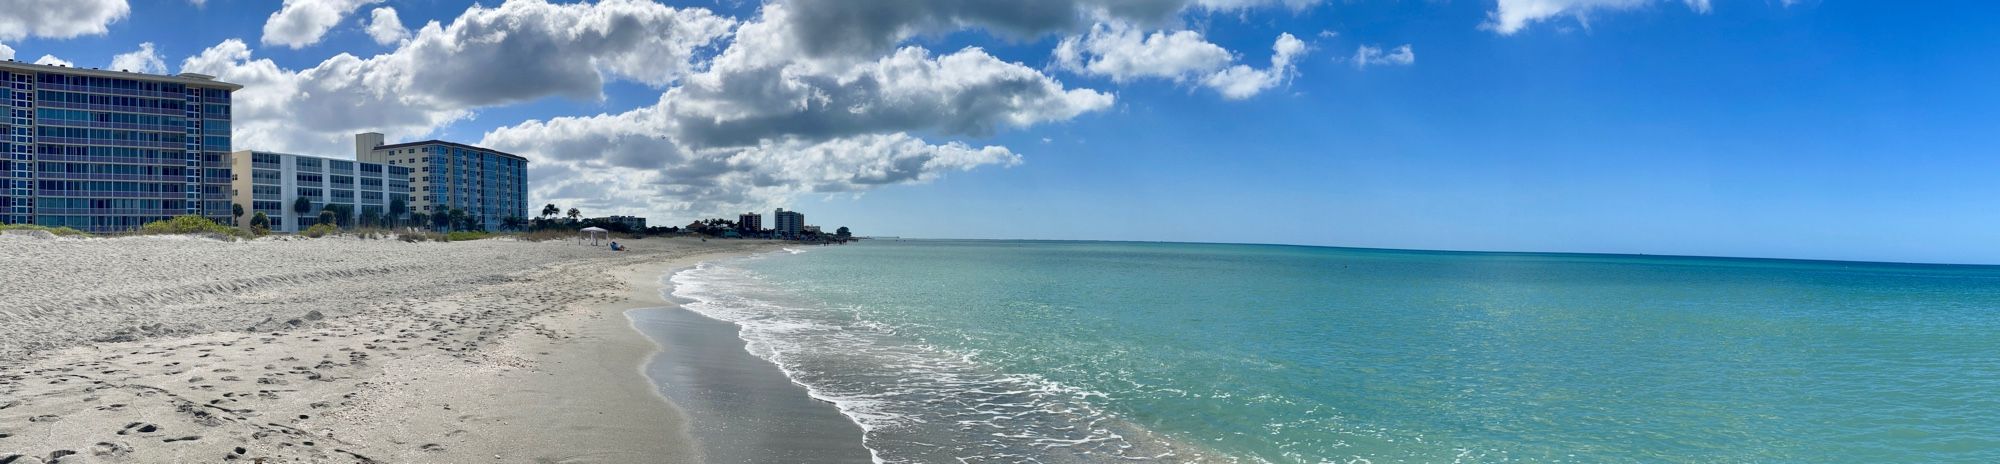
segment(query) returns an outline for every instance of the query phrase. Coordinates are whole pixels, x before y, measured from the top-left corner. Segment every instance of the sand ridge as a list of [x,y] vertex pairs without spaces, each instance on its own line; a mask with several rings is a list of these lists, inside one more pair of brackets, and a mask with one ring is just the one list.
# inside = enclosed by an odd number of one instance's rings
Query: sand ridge
[[[700,459],[686,442],[685,420],[653,394],[637,370],[649,346],[617,313],[636,304],[631,284],[610,274],[615,270],[769,248],[761,242],[642,239],[629,254],[572,244],[496,241],[416,244],[366,240],[223,242],[201,240],[132,238],[104,240],[0,239],[0,297],[0,384],[0,462],[670,462]],[[63,266],[107,265],[107,272],[62,271]],[[35,262],[55,257],[72,262]]]

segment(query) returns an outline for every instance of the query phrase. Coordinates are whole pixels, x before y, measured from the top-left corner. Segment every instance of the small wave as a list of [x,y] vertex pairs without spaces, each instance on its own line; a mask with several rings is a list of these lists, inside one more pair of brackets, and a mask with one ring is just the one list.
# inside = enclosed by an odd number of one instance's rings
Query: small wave
[[[1020,461],[1024,455],[1043,462],[1086,462],[1110,458],[1145,460],[1202,454],[1176,454],[1183,447],[1132,426],[1098,407],[1090,400],[1107,398],[1105,393],[1072,387],[1035,374],[1004,374],[978,364],[976,353],[960,353],[912,341],[895,339],[896,325],[860,319],[854,309],[832,307],[785,293],[753,271],[731,264],[705,263],[670,276],[672,297],[690,302],[683,307],[702,315],[736,324],[749,352],[778,366],[785,375],[815,398],[831,403],[864,430],[864,444],[879,462]],[[936,443],[957,443],[943,448]]]

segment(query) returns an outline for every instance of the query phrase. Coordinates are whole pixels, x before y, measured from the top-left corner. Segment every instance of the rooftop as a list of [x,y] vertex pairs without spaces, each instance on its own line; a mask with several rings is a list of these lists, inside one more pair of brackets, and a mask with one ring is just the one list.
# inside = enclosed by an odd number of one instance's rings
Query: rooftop
[[429,145],[444,145],[492,153],[501,155],[523,161],[528,161],[525,157],[487,148],[452,142],[437,140],[431,140],[393,144],[384,145],[373,148],[372,150],[386,150],[415,147]]
[[214,76],[191,73],[183,73],[171,76],[112,70],[107,70],[27,63],[9,59],[0,62],[0,70],[36,73],[56,73],[159,82],[177,83],[194,86],[213,88],[224,88],[232,91],[243,89],[242,85],[214,80]]

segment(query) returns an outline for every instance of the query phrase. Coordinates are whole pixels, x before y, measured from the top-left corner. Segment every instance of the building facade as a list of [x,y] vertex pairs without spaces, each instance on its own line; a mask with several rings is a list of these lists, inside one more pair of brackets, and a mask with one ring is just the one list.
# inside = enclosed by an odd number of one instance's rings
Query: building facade
[[452,209],[461,209],[476,218],[485,230],[498,230],[507,218],[528,218],[526,158],[480,147],[435,140],[396,144],[383,144],[383,134],[365,133],[356,135],[357,160],[410,169],[411,212],[432,215]]
[[188,73],[168,76],[29,64],[8,60],[0,63],[0,132],[6,136],[0,142],[0,223],[35,224],[103,233],[132,230],[143,224],[182,215],[198,215],[225,222],[231,217],[229,190],[231,171],[226,157],[231,147],[231,94],[242,86],[216,81],[210,76]]
[[[411,202],[410,169],[405,167],[312,156],[254,151],[238,151],[229,155],[235,175],[230,186],[234,202],[244,208],[246,214],[237,221],[238,226],[247,226],[256,213],[263,213],[271,220],[270,231],[296,233],[317,223],[321,211],[331,204],[353,213],[349,223],[365,216],[388,217],[393,203],[400,201],[406,206],[400,220],[407,219]],[[298,213],[294,205],[302,197],[311,203],[305,214]]]
[[776,235],[784,237],[795,237],[799,235],[803,232],[805,227],[803,214],[795,211],[789,211],[779,208],[774,212],[774,222],[773,231]]
[[751,231],[759,231],[763,230],[762,214],[754,213],[746,213],[739,215],[738,225],[739,229]]

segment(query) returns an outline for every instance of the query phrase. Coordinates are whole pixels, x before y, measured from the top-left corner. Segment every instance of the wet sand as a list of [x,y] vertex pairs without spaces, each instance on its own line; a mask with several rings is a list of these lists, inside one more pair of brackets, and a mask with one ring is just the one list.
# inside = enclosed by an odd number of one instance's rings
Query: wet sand
[[662,391],[689,417],[694,440],[711,463],[813,462],[818,463],[870,463],[873,457],[862,445],[863,429],[840,413],[833,404],[811,398],[805,388],[790,381],[778,367],[747,352],[736,325],[704,316],[676,307],[629,310],[633,325],[663,347],[645,369]]

